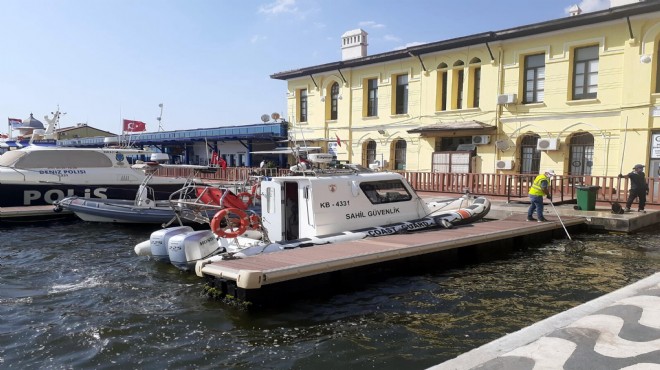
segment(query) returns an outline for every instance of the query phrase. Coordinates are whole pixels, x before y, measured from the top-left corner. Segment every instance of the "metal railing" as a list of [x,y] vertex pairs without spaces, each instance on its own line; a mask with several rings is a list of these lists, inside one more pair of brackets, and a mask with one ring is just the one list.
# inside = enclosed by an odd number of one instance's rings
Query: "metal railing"
[[[469,192],[476,195],[488,195],[506,197],[508,201],[523,200],[527,199],[529,189],[536,175],[530,174],[453,173],[422,172],[396,171],[406,178],[415,190],[420,191],[446,193],[462,193]],[[559,202],[571,202],[575,200],[578,187],[583,186],[598,186],[597,195],[597,201],[618,202],[626,202],[631,181],[613,176],[580,176],[564,175],[552,177],[551,184],[553,199]],[[229,167],[223,170],[219,168],[212,172],[200,174],[201,178],[217,181],[228,182],[245,182],[252,176],[258,175],[273,176],[283,176],[289,173],[289,169],[264,169],[244,167]],[[660,204],[660,182],[653,178],[647,178],[649,193],[647,197],[647,204]],[[160,168],[158,175],[174,177],[179,176],[185,177],[190,175],[189,170],[178,168]]]

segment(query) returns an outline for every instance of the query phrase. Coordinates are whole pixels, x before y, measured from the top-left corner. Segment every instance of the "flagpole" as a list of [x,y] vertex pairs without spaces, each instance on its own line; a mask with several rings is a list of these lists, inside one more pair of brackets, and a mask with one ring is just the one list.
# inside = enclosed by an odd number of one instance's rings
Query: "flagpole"
[[207,137],[205,137],[205,144],[206,146],[205,151],[207,162],[207,166],[209,166],[210,165],[208,153],[208,149],[209,149]]
[[123,126],[122,115],[121,106],[120,104],[119,114],[120,128],[119,145],[121,147],[125,146],[124,145],[122,142],[124,138]]

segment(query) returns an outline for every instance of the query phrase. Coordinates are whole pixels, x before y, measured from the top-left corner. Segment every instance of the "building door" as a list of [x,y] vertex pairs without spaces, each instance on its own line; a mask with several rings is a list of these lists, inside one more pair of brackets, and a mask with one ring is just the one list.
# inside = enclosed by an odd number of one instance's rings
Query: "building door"
[[406,154],[407,144],[405,140],[397,140],[394,145],[394,170],[406,170]]

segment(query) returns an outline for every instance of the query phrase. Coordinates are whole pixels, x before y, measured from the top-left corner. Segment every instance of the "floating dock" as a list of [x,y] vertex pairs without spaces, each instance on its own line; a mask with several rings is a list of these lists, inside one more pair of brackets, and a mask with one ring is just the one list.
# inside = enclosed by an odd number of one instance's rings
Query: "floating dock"
[[[567,238],[559,218],[548,217],[549,222],[527,222],[526,215],[516,214],[500,220],[478,222],[453,228],[402,234],[288,250],[232,260],[217,261],[197,267],[197,274],[206,278],[214,295],[235,297],[240,300],[258,304],[270,302],[278,296],[280,300],[283,294],[319,289],[319,281],[332,283],[337,273],[361,276],[359,269],[374,271],[403,264],[423,264],[435,259],[444,260],[456,258],[442,252],[461,253],[481,253],[480,249],[490,250],[523,248],[553,238]],[[561,217],[566,228],[573,229],[584,226],[585,220],[580,217]]]
[[[610,207],[599,206],[593,211],[574,210],[573,205],[545,205],[546,218],[551,222],[541,223],[525,221],[529,204],[492,201],[488,217],[491,221],[475,223],[454,228],[362,239],[355,241],[282,251],[235,260],[218,261],[197,268],[196,274],[207,279],[210,293],[218,297],[228,296],[255,303],[267,303],[281,299],[283,294],[296,295],[308,290],[317,291],[322,284],[350,285],[372,271],[389,269],[394,273],[401,273],[408,266],[413,266],[412,273],[419,273],[425,264],[437,265],[446,261],[472,259],[481,254],[502,254],[553,239],[562,239],[567,237],[562,221],[569,231],[593,229],[629,233],[660,222],[660,211],[648,208],[647,213],[637,213],[613,214]],[[423,198],[432,198],[429,193]]]
[[7,222],[31,222],[41,220],[48,220],[68,218],[72,217],[75,215],[69,211],[55,212],[53,205],[44,205],[42,206],[7,207],[0,207],[0,222],[6,223]]

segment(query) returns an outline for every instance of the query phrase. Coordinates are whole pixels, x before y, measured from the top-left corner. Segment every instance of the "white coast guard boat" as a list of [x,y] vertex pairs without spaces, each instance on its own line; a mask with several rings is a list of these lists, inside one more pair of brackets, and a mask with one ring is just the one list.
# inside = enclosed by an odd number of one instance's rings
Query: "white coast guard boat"
[[[68,196],[77,196],[86,198],[115,199],[133,199],[140,185],[147,175],[143,168],[134,168],[127,157],[140,158],[144,161],[150,161],[152,152],[136,149],[104,148],[79,148],[31,145],[24,148],[7,152],[0,156],[0,207],[42,205],[51,204]],[[155,192],[157,199],[167,199],[171,193],[181,188],[186,181],[185,177],[176,178],[170,177],[155,176],[149,183]]]
[[[313,168],[292,170],[291,176],[274,177],[261,182],[260,189],[255,195],[261,198],[261,214],[257,215],[234,208],[225,208],[218,211],[210,222],[211,230],[193,231],[190,227],[184,226],[163,229],[152,233],[150,239],[135,246],[136,254],[153,256],[156,260],[169,261],[180,269],[189,270],[219,259],[236,258],[294,248],[354,240],[438,227],[448,228],[456,225],[474,222],[484,217],[490,209],[490,203],[485,197],[472,198],[467,196],[442,202],[425,203],[400,174],[387,172],[376,172],[357,166],[341,170]],[[318,162],[318,158],[310,155],[311,162]]]

